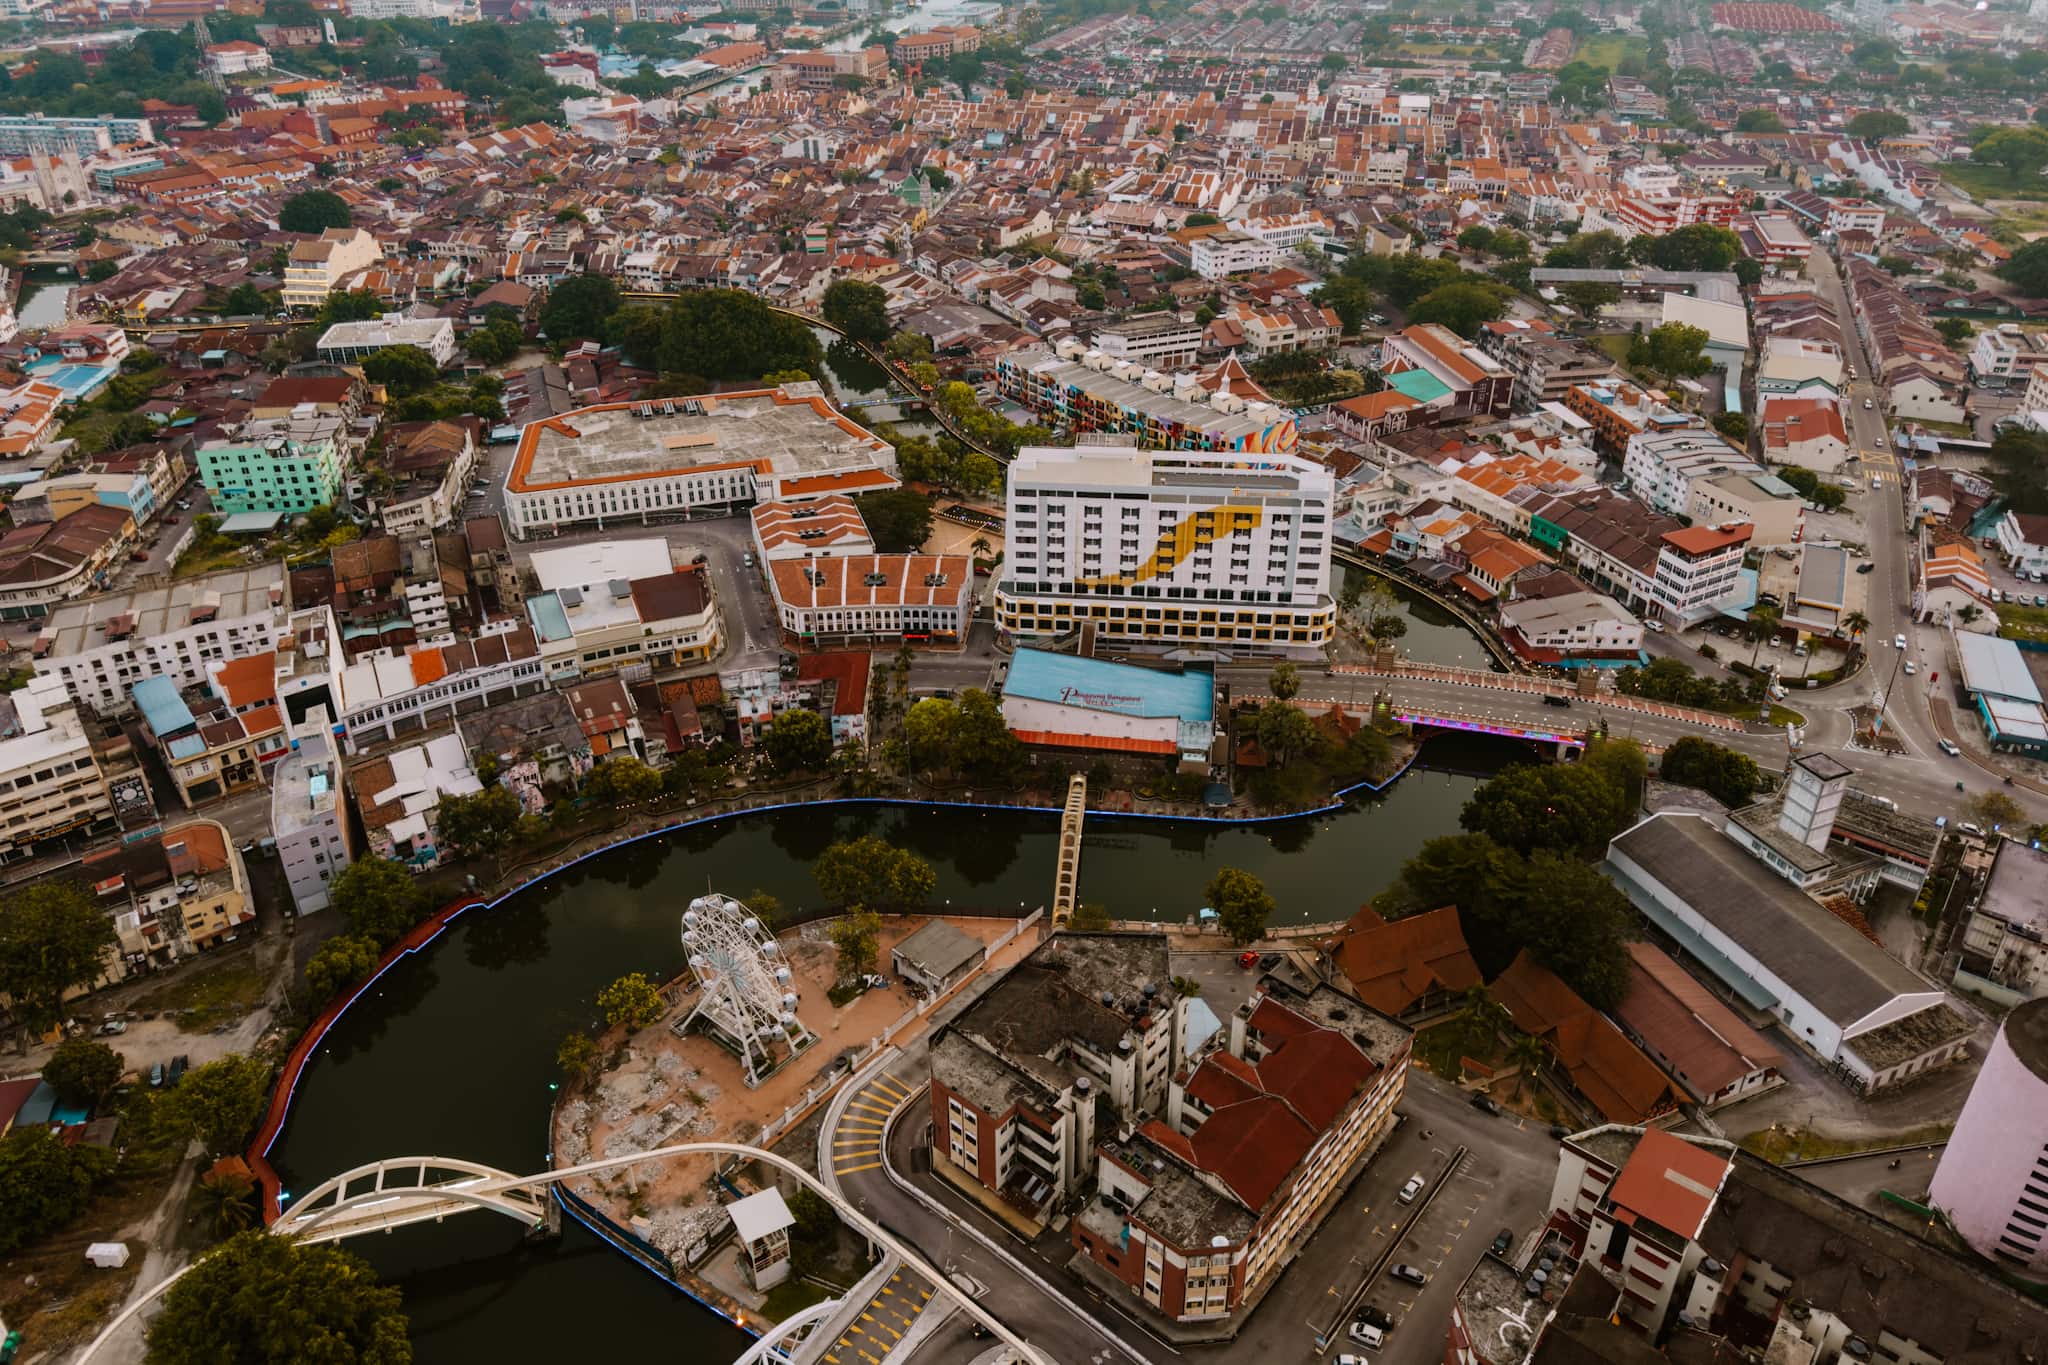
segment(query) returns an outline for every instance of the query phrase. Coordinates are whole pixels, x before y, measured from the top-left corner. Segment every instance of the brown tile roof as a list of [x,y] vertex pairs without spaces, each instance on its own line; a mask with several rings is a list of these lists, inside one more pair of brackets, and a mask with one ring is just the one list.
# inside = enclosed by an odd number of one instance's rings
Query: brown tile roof
[[1366,906],[1354,916],[1334,951],[1337,965],[1362,1001],[1384,1014],[1399,1015],[1435,988],[1459,993],[1484,981],[1464,939],[1456,907],[1444,907],[1387,922]]
[[1609,1122],[1638,1124],[1672,1107],[1677,1099],[1675,1084],[1610,1021],[1597,1012],[1548,969],[1537,963],[1525,949],[1491,985],[1492,993],[1509,1012],[1518,1030],[1550,1040],[1558,1064],[1571,1076],[1572,1084]]
[[1757,1070],[1778,1067],[1783,1059],[1777,1050],[1665,953],[1647,942],[1630,943],[1630,991],[1615,1011],[1621,1022],[1667,1061],[1679,1081],[1701,1098],[1711,1096]]

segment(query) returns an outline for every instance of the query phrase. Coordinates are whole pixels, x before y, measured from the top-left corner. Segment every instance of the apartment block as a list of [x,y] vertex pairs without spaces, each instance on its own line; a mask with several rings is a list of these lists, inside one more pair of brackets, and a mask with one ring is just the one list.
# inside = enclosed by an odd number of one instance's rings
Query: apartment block
[[1166,449],[1255,452],[1292,450],[1298,438],[1296,423],[1286,408],[1231,393],[1227,386],[1212,393],[1190,375],[1167,376],[1065,340],[1053,355],[1037,350],[1010,353],[998,361],[997,380],[1001,393],[1052,422],[1078,433],[1128,434],[1144,446]]
[[227,513],[277,513],[289,519],[337,501],[351,461],[352,447],[345,422],[338,416],[310,413],[279,419],[249,423],[235,438],[210,441],[196,452],[200,478],[217,510]]
[[0,790],[8,794],[0,807],[0,864],[34,857],[38,844],[72,833],[98,833],[117,826],[114,802],[90,736],[76,706],[58,679],[39,674],[17,691],[0,695],[0,732]]
[[1185,368],[1194,364],[1203,339],[1203,329],[1192,317],[1185,319],[1174,313],[1147,313],[1097,328],[1090,342],[1095,349],[1119,362],[1128,362],[1154,369],[1167,370]]
[[1763,467],[1708,428],[1696,427],[1639,432],[1631,436],[1624,450],[1623,471],[1633,494],[1655,510],[1674,516],[1690,517],[1695,484],[1731,474],[1762,474]]
[[1072,448],[1026,447],[1011,464],[1007,498],[1007,555],[995,595],[998,627],[1025,640],[1058,636],[1087,624],[1102,638],[1149,649],[1222,648],[1258,653],[1314,655],[1328,644],[1335,615],[1329,589],[1334,478],[1326,468],[1300,457],[1268,452],[1253,465],[1231,452],[1141,451],[1127,445],[1096,444]]
[[350,276],[376,265],[381,258],[381,248],[373,236],[361,227],[326,229],[318,238],[294,244],[288,256],[281,299],[287,308],[318,309],[335,289]]
[[289,752],[272,773],[271,833],[298,913],[305,914],[328,908],[332,880],[351,864],[353,852],[342,770],[327,713],[317,707],[293,733]]

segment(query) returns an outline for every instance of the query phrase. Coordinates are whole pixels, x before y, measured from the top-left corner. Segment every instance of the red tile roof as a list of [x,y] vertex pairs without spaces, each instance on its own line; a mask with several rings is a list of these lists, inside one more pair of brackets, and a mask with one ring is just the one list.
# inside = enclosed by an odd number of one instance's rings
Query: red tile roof
[[1608,1192],[1613,1204],[1691,1241],[1704,1225],[1731,1166],[1729,1159],[1698,1147],[1664,1130],[1646,1129]]
[[1397,1016],[1435,989],[1459,993],[1484,981],[1465,941],[1456,907],[1445,907],[1385,922],[1367,905],[1354,916],[1334,953],[1337,965],[1362,1001],[1383,1013]]

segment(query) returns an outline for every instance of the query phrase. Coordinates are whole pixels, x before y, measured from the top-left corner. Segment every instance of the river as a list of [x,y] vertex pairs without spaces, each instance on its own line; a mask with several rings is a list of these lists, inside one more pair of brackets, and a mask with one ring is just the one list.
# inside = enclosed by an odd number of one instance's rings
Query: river
[[[815,807],[737,817],[615,851],[459,922],[414,958],[395,967],[335,1025],[299,1084],[289,1121],[271,1155],[287,1190],[302,1190],[357,1163],[406,1153],[466,1157],[516,1171],[542,1170],[558,1040],[590,1022],[590,1002],[601,985],[632,969],[664,979],[682,969],[678,919],[685,900],[708,886],[743,895],[759,886],[793,906],[814,898],[807,865],[833,839],[870,831],[923,853],[938,870],[937,900],[964,904],[1036,906],[1047,901],[1057,826],[1054,815],[916,807]],[[352,1243],[404,1289],[419,1361],[540,1360],[584,1352],[600,1340],[609,1354],[676,1351],[707,1361],[732,1359],[742,1347],[742,1334],[571,1224],[559,1244],[525,1247],[512,1224],[487,1214]],[[1202,903],[1202,885],[1219,865],[1243,866],[1261,877],[1277,899],[1276,925],[1343,919],[1382,887],[1423,840],[1451,830],[1476,778],[1519,752],[1496,742],[1451,737],[1430,742],[1425,767],[1334,815],[1256,826],[1091,819],[1082,862],[1082,893],[1119,916],[1181,919]]]
[[17,323],[25,331],[35,331],[63,325],[68,319],[68,300],[75,286],[70,280],[61,278],[30,278],[24,282],[21,293],[28,300],[18,306]]

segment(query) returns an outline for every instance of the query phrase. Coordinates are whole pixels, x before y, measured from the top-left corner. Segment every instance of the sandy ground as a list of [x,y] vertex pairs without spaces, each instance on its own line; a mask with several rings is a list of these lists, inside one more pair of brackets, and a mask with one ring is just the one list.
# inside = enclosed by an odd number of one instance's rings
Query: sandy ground
[[[701,1033],[679,1038],[672,1025],[686,1016],[698,999],[694,990],[680,991],[664,1020],[621,1041],[615,1062],[590,1091],[565,1101],[559,1115],[554,1160],[564,1165],[694,1140],[755,1141],[765,1124],[804,1100],[807,1092],[822,1100],[827,1084],[845,1074],[838,1064],[844,1055],[865,1045],[916,1005],[917,996],[895,979],[838,1007],[827,994],[839,975],[838,955],[821,923],[780,935],[800,999],[797,1014],[818,1040],[754,1089],[746,1086],[744,1069],[731,1053]],[[578,1182],[577,1191],[672,1255],[714,1232],[723,1222],[722,1198],[709,1187],[713,1163],[708,1157],[621,1168],[615,1175]],[[925,916],[884,918],[877,965],[886,975],[892,947],[928,922]],[[992,942],[1013,926],[1009,919],[954,918],[951,922],[973,936]]]

